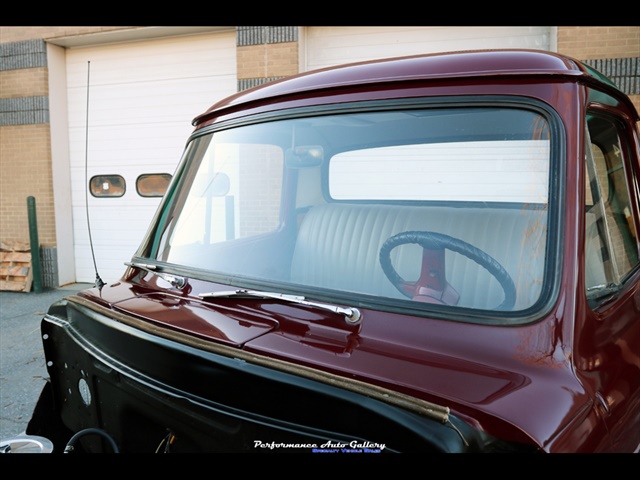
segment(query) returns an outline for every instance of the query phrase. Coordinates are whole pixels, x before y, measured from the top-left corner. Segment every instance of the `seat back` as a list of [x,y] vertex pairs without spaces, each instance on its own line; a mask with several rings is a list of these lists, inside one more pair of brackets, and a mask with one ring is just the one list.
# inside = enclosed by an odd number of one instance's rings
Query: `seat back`
[[[517,292],[516,309],[527,308],[538,298],[542,284],[545,250],[546,224],[546,210],[534,209],[429,207],[391,205],[328,204],[312,208],[305,216],[300,226],[292,261],[291,281],[316,286],[400,298],[404,298],[386,277],[380,265],[379,252],[385,240],[402,231],[432,231],[455,237],[479,248],[500,262],[513,278]],[[503,292],[496,280],[474,262],[456,252],[446,251],[446,278],[460,295],[459,305],[477,308],[494,308],[503,301]],[[392,251],[392,261],[399,274],[406,280],[414,280],[420,275],[422,248],[416,245],[398,247]]]

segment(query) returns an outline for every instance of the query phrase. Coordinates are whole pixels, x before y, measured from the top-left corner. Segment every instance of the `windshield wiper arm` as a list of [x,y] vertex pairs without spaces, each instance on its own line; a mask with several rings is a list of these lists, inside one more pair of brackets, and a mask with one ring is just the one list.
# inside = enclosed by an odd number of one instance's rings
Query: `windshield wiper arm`
[[282,300],[288,302],[314,307],[330,311],[337,314],[344,315],[346,321],[353,324],[359,322],[361,315],[360,311],[356,308],[350,307],[342,307],[334,305],[316,302],[307,300],[304,296],[286,294],[275,292],[258,291],[245,289],[237,289],[239,290],[212,292],[198,295],[203,298],[218,298],[241,297],[254,297],[268,299]]
[[188,283],[186,278],[184,277],[157,271],[156,269],[156,265],[133,262],[124,262],[127,266],[140,269],[158,276],[168,282],[174,287],[179,289],[183,289]]

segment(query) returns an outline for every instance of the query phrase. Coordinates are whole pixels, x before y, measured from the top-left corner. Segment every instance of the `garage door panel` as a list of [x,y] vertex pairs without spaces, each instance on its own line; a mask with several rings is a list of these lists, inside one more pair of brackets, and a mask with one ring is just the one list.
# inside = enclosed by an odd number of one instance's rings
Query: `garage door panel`
[[308,27],[304,30],[305,36],[306,70],[311,70],[339,64],[382,58],[457,50],[504,48],[528,48],[548,50],[550,45],[550,27],[353,27]]
[[[105,232],[105,243],[107,246],[112,239],[118,238],[124,241],[134,232],[146,232],[149,224],[141,223],[139,218],[131,212],[125,212],[122,208],[118,211],[119,215],[115,218],[111,218],[103,213],[106,210],[115,208],[115,204],[109,201],[110,199],[102,199],[98,201],[94,198],[90,198],[89,203],[90,207],[89,216],[91,223],[92,234],[94,235],[99,232]],[[84,207],[76,207],[73,211],[78,220],[74,228],[75,236],[78,242],[81,243],[88,239],[88,235],[86,219],[86,212]],[[157,204],[149,204],[142,204],[124,208],[135,208],[140,218],[152,217],[157,208]],[[124,244],[130,248],[133,242],[129,242]],[[133,250],[137,249],[140,244],[135,244]],[[102,207],[97,206],[102,204],[106,206]]]
[[[188,124],[194,116],[210,106],[212,91],[223,91],[227,93],[235,89],[236,84],[235,75],[214,78],[209,76],[195,79],[155,81],[143,84],[136,84],[105,87],[90,87],[90,126],[108,125],[117,122],[133,123],[138,122],[151,122],[160,120],[171,121],[181,121],[186,120]],[[86,108],[86,100],[75,105],[81,109],[73,113],[79,114],[86,113],[81,110]],[[206,95],[206,101],[203,101],[203,95]],[[82,122],[79,126],[83,126],[87,122]],[[125,117],[122,112],[128,112]],[[216,88],[211,88],[217,83]]]
[[[106,128],[99,131],[95,129],[90,133],[88,155],[89,167],[101,169],[106,166],[139,164],[141,161],[150,160],[152,165],[159,161],[167,161],[175,166],[182,152],[187,136],[192,130],[191,126],[156,125],[145,128],[133,129],[123,126]],[[85,167],[85,139],[80,131],[71,138],[70,148],[72,153],[72,167]],[[138,168],[147,168],[147,162]]]
[[83,87],[86,82],[87,62],[90,62],[92,84],[99,85],[130,83],[145,83],[157,80],[157,71],[164,66],[163,78],[191,78],[203,75],[202,64],[216,65],[216,69],[205,73],[209,75],[226,74],[235,71],[235,32],[214,34],[129,43],[70,51],[73,57],[68,61],[69,88]]
[[[98,198],[88,195],[88,203],[96,258],[102,278],[118,279],[124,270],[123,264],[135,253],[160,202],[160,198],[144,198],[137,193],[135,182],[139,175],[153,173],[174,173],[191,130],[191,120],[218,100],[236,92],[235,32],[219,33],[71,50],[67,53],[70,171],[72,182],[72,197],[77,281],[93,281],[95,277],[86,220],[87,178],[96,175],[121,175],[126,181],[126,193],[120,198]],[[87,122],[87,74],[90,66],[88,127]]]
[[[121,258],[132,257],[129,248],[116,247],[111,247],[105,254],[101,249],[95,248],[97,269],[100,276],[105,283],[109,284],[118,281],[122,276],[126,268]],[[85,279],[83,281],[92,283],[95,279],[95,272],[91,250],[88,246],[78,251],[76,255],[76,261],[78,265],[75,273]]]
[[[108,249],[117,239],[117,244],[127,246],[131,244],[126,240],[131,236],[136,236],[139,241],[146,232],[148,228],[148,224],[142,224],[130,215],[123,215],[120,209],[113,213],[116,208],[115,202],[108,206],[97,206],[95,201],[90,200],[91,209],[89,219],[91,223],[91,233],[93,237],[94,246],[99,246]],[[88,244],[89,237],[86,220],[77,224],[75,231],[79,244]],[[137,209],[146,216],[152,216],[156,210],[156,205],[151,206],[138,206]],[[76,208],[73,213],[81,217],[78,218],[86,219],[86,213],[84,209],[80,208]],[[128,259],[140,244],[138,242],[133,250],[129,254]]]

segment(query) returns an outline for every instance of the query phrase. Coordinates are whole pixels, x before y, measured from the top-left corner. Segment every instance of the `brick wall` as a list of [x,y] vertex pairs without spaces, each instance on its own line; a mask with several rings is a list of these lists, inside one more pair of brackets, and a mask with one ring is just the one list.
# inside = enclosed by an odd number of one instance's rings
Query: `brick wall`
[[15,70],[0,71],[0,90],[2,99],[40,96],[44,96],[48,95],[48,73],[46,67],[39,67],[35,68]]
[[298,27],[290,27],[239,26],[237,30],[237,45],[236,50],[238,87],[239,91],[276,79],[298,73]]
[[[611,59],[615,64],[615,60],[626,65],[631,65],[632,71],[626,71],[626,82],[632,82],[631,92],[627,84],[624,89],[640,112],[640,26],[585,26],[583,27],[558,27],[558,52],[577,59],[586,61],[604,59]],[[600,67],[604,74],[612,77],[612,74]],[[588,62],[594,66],[595,62]]]
[[[33,196],[36,200],[36,205],[39,241],[43,245],[55,245],[56,241],[51,164],[50,133],[48,122],[48,76],[46,66],[36,66],[31,68],[10,69],[0,71],[0,86],[3,120],[0,130],[0,230],[3,241],[27,242],[29,238],[29,229],[27,211],[27,196]],[[2,40],[13,35],[6,35],[3,28]],[[15,31],[25,29],[8,28]],[[16,54],[15,59],[23,57]],[[42,50],[35,49],[36,54]]]
[[620,26],[610,27],[589,26],[585,27],[558,27],[558,52],[580,60],[586,60],[604,58],[617,58],[636,57],[640,56],[640,26]]
[[298,44],[294,42],[286,42],[286,43],[243,46],[237,47],[237,71],[238,79],[269,78],[276,78],[293,75],[298,73]]
[[0,127],[0,173],[0,229],[3,241],[29,242],[29,230],[27,208],[27,197],[33,196],[36,201],[38,236],[42,246],[55,245],[56,240],[52,177],[50,157],[50,132],[48,124],[18,125]]

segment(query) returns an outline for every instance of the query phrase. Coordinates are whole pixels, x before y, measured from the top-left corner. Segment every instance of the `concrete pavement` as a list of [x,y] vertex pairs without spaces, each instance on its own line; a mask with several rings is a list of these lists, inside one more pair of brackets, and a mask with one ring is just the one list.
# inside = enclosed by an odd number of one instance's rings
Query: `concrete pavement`
[[0,440],[18,435],[25,431],[38,398],[48,375],[45,364],[40,333],[40,321],[52,303],[69,295],[93,286],[92,284],[79,283],[42,291],[38,293],[32,292],[16,292],[0,291]]

